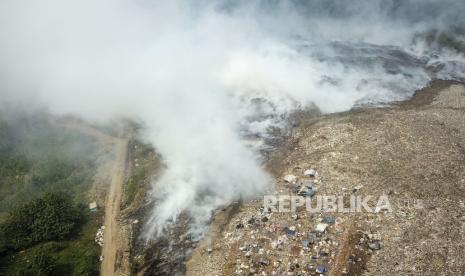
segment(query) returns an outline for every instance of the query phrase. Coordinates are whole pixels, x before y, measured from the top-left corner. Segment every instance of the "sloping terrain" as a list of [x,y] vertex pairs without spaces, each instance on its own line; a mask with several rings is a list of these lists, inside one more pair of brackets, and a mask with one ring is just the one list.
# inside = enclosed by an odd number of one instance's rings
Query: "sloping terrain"
[[[373,196],[387,195],[393,212],[367,213],[308,213],[301,207],[296,214],[273,212],[269,213],[261,208],[264,202],[260,198],[253,202],[244,203],[228,222],[217,218],[213,223],[213,229],[218,229],[217,224],[221,224],[222,231],[208,236],[195,251],[187,265],[187,275],[246,275],[265,272],[269,275],[315,275],[317,270],[332,275],[461,275],[465,273],[465,261],[462,257],[465,240],[465,103],[465,89],[462,84],[444,81],[435,81],[428,87],[420,91],[409,101],[382,108],[360,108],[349,112],[318,116],[302,113],[296,115],[297,125],[291,134],[266,164],[275,177],[275,190],[269,194],[295,195],[295,188],[282,180],[285,175],[292,174],[302,180],[304,171],[311,168],[317,170],[318,175],[314,184],[317,189],[316,195]],[[322,233],[315,232],[316,224],[326,222],[329,227]]]

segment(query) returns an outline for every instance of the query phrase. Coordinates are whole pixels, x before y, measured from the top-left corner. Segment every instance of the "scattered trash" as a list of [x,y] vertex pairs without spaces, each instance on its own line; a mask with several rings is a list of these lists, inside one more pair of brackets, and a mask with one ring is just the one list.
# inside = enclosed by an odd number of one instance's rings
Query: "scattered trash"
[[262,258],[261,257],[258,261],[258,264],[264,266],[268,266],[270,262],[266,259]]
[[95,239],[95,241],[99,246],[103,246],[104,235],[104,231],[105,227],[103,226],[101,226],[97,231]]
[[302,186],[298,193],[298,195],[305,197],[311,197],[316,193],[316,189],[314,187],[310,186],[311,187],[306,186]]
[[328,227],[328,224],[324,223],[319,223],[318,225],[317,223],[316,230],[315,228],[316,232],[321,233],[325,232],[327,227]]
[[291,236],[295,236],[296,234],[296,232],[295,227],[288,227],[286,233],[287,231],[287,235]]
[[371,242],[368,245],[368,247],[372,250],[380,250],[381,248],[381,244],[379,240],[375,240]]
[[361,189],[362,187],[363,189],[363,185],[359,185],[355,187],[354,187],[352,191],[354,193]]
[[241,223],[240,223],[236,225],[236,229],[240,229],[244,228],[244,225]]
[[307,239],[311,245],[312,244],[315,242],[315,238],[313,234],[312,233],[308,233],[307,235]]
[[297,180],[297,177],[294,175],[288,174],[290,175],[287,175],[283,178],[285,182],[293,184],[295,184]]
[[97,202],[94,201],[94,202],[89,203],[89,210],[92,212],[96,212],[98,211],[98,207]]
[[317,172],[313,169],[309,169],[304,172],[304,176],[312,177],[316,177],[317,176]]
[[323,222],[327,224],[334,224],[335,222],[335,217],[333,216],[324,216],[323,218]]
[[323,274],[327,272],[328,270],[325,266],[319,265],[316,267],[316,273]]
[[304,248],[308,248],[310,244],[310,241],[308,240],[304,240],[303,239],[302,244]]
[[298,192],[301,188],[300,186],[293,184],[291,184],[290,191],[293,193],[298,193]]

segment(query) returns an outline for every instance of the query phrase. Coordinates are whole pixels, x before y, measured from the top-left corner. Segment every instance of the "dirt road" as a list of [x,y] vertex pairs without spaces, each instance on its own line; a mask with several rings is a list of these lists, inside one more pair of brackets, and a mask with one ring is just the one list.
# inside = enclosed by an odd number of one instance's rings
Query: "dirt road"
[[126,251],[127,246],[127,242],[122,234],[122,228],[119,223],[120,211],[120,204],[123,192],[123,185],[125,176],[128,139],[114,137],[107,134],[92,126],[80,121],[69,121],[63,122],[56,122],[57,125],[76,130],[89,136],[93,137],[101,143],[113,154],[109,164],[104,164],[101,169],[108,170],[103,172],[104,176],[99,176],[109,180],[109,185],[106,190],[105,210],[104,231],[104,241],[102,249],[102,256],[104,257],[101,268],[101,275],[130,275],[130,269]]
[[126,164],[127,148],[128,141],[126,139],[114,138],[114,164],[111,173],[111,181],[105,205],[105,217],[104,244],[102,250],[102,255],[104,258],[101,269],[101,275],[129,275],[129,267],[122,262],[123,254],[121,247],[123,249],[118,220],[120,212],[120,205],[122,194],[125,168]]

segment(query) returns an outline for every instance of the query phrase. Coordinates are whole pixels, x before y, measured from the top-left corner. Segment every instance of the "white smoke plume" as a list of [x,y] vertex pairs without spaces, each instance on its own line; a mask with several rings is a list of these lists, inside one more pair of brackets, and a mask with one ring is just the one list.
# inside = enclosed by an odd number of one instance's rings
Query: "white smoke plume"
[[[347,110],[358,104],[386,102],[405,99],[434,77],[464,79],[465,70],[463,54],[452,50],[436,50],[423,36],[430,31],[451,30],[462,23],[465,5],[462,1],[393,1],[171,1],[88,0],[70,1],[45,0],[2,0],[0,6],[0,105],[43,106],[58,114],[76,114],[94,120],[122,116],[141,119],[147,127],[148,139],[163,157],[168,169],[154,185],[154,194],[160,201],[153,213],[147,232],[148,238],[160,232],[166,224],[185,210],[194,218],[193,229],[199,233],[215,209],[239,199],[253,198],[270,187],[270,178],[262,168],[256,151],[244,145],[242,140],[244,133],[265,136],[270,126],[281,126],[283,119],[294,110],[316,105],[323,113]],[[461,28],[454,31],[459,47],[464,39]]]

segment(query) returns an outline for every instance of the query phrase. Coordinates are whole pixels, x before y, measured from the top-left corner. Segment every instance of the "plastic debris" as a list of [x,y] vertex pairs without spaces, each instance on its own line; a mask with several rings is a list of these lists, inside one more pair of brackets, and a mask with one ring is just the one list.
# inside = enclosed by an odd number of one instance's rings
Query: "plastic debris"
[[381,248],[381,244],[379,240],[375,240],[371,242],[368,245],[369,248],[373,250],[380,250]]
[[103,246],[104,235],[104,231],[105,227],[103,226],[101,226],[98,230],[96,234],[95,241],[99,246]]
[[294,175],[288,174],[290,175],[287,175],[283,178],[285,182],[295,184],[297,180],[297,177]]
[[303,240],[302,243],[303,247],[308,248],[310,244],[310,241],[308,240]]
[[315,228],[316,232],[322,233],[325,232],[327,227],[328,227],[328,224],[324,223],[319,223],[318,225],[317,223],[316,230]]
[[302,186],[298,193],[298,195],[305,197],[311,197],[316,194],[316,189],[314,187],[310,186]]
[[323,218],[323,222],[327,224],[334,224],[335,222],[335,217],[333,216],[324,216]]
[[296,234],[296,232],[295,227],[291,227],[287,228],[287,235],[291,236],[295,236]]
[[316,267],[316,273],[323,274],[327,272],[328,270],[325,266],[319,265]]
[[304,172],[304,176],[312,177],[316,177],[317,176],[317,172],[313,169],[309,169]]

